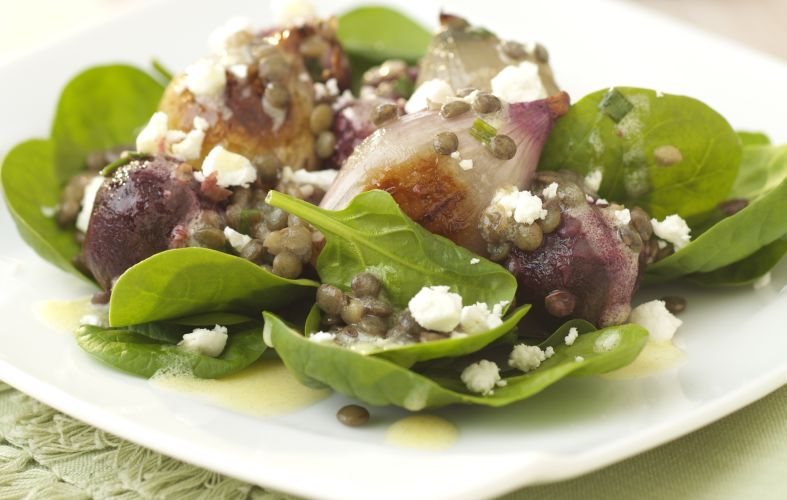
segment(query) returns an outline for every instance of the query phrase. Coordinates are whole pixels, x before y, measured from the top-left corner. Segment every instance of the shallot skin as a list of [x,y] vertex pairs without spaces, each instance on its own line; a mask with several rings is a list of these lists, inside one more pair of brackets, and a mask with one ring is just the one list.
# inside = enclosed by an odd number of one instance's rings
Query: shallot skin
[[[383,126],[361,143],[342,168],[338,177],[322,200],[321,207],[335,210],[345,207],[356,194],[373,189],[381,189],[390,193],[408,216],[432,232],[442,235],[479,254],[486,255],[486,244],[478,229],[480,214],[492,199],[496,190],[502,186],[526,186],[533,177],[542,148],[556,119],[568,110],[569,98],[565,92],[542,100],[505,105],[495,116],[480,117],[496,124],[497,133],[511,138],[517,146],[515,156],[507,161],[497,158],[471,132],[474,122],[480,118],[470,111],[453,119],[445,119],[436,110],[426,110],[404,116]],[[434,135],[443,132],[454,133],[458,139],[457,157],[437,153],[433,146]],[[472,160],[472,167],[468,169],[460,167],[460,160]]]

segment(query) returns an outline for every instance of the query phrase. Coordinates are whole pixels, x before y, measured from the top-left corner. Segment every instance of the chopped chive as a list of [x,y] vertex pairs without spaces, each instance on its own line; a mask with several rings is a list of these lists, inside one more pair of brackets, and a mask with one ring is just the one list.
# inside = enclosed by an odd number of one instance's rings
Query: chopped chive
[[158,60],[154,58],[151,61],[151,65],[154,71],[163,79],[166,84],[173,79],[173,74]]
[[149,158],[147,157],[151,156],[143,153],[127,152],[119,158],[105,166],[100,172],[101,176],[107,177],[113,174],[115,170],[129,163],[134,160]]
[[253,209],[243,209],[240,213],[240,217],[238,231],[243,234],[247,234],[248,235],[253,225],[261,220],[261,216],[260,211]]
[[493,126],[478,117],[473,123],[470,131],[470,135],[475,138],[484,145],[488,145],[492,139],[496,136],[497,130]]
[[599,104],[598,108],[617,123],[621,121],[634,107],[628,99],[621,93],[617,89],[613,88],[606,93]]

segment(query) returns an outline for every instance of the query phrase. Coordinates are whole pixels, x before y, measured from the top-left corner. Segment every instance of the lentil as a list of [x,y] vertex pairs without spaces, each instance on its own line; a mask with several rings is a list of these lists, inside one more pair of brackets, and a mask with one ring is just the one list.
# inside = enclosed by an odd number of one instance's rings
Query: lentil
[[441,132],[436,135],[433,140],[433,147],[436,152],[441,155],[449,155],[458,149],[458,139],[455,133],[449,132]]
[[385,301],[372,297],[364,297],[362,300],[365,312],[371,315],[381,317],[386,317],[391,315],[393,311],[392,306]]
[[477,90],[477,89],[471,87],[468,87],[460,89],[456,92],[457,97],[459,97],[463,98],[468,96]]
[[333,121],[333,112],[331,106],[327,104],[318,104],[312,111],[310,117],[310,127],[313,133],[317,134],[330,129]]
[[576,303],[576,298],[573,293],[567,290],[555,290],[546,296],[544,300],[544,304],[547,311],[550,315],[557,317],[564,317],[570,315],[574,310]]
[[264,95],[264,99],[273,107],[283,109],[288,106],[291,98],[289,90],[282,84],[277,82],[272,82],[267,84]]
[[498,111],[501,107],[501,102],[497,97],[489,93],[483,92],[485,93],[479,93],[474,100],[472,106],[475,111],[480,114],[486,114]]
[[267,206],[268,210],[265,218],[265,222],[268,228],[273,231],[282,229],[287,227],[288,218],[288,214],[279,208]]
[[263,242],[257,239],[252,239],[250,242],[243,246],[239,253],[240,256],[245,259],[254,262],[258,262],[262,261],[265,256],[265,252]]
[[370,417],[369,411],[364,407],[357,405],[346,405],[337,412],[337,419],[346,426],[355,427],[363,425],[367,423]]
[[336,137],[331,131],[323,131],[318,135],[315,147],[315,152],[319,158],[324,159],[328,158],[333,155],[336,144]]
[[618,232],[622,242],[632,250],[633,252],[638,253],[643,249],[643,242],[638,232],[629,225],[618,226]]
[[544,64],[548,63],[549,59],[549,54],[547,50],[543,45],[539,43],[535,43],[532,50],[532,54],[536,61]]
[[514,157],[517,151],[517,147],[513,140],[506,135],[499,134],[491,139],[489,146],[491,153],[497,158],[504,160],[508,160]]
[[470,104],[464,101],[457,100],[448,102],[442,105],[440,112],[441,116],[446,119],[449,119],[460,116],[470,110],[471,107]]
[[358,299],[354,298],[350,298],[346,304],[343,307],[340,314],[342,319],[346,324],[351,325],[359,322],[364,315],[364,307],[362,302]]
[[329,315],[337,316],[341,314],[342,310],[345,305],[345,296],[339,288],[335,286],[326,284],[322,284],[317,290],[316,297],[316,302],[319,308]]
[[539,219],[537,222],[543,233],[547,234],[553,232],[561,224],[561,212],[558,204],[555,200],[551,200],[546,203],[544,207],[547,211],[547,215],[543,219]]
[[682,312],[686,309],[687,302],[685,298],[678,296],[663,296],[660,300],[664,301],[666,309],[673,314],[678,314]]
[[396,105],[391,103],[385,103],[377,106],[372,114],[372,122],[378,127],[398,117],[398,109]]
[[351,283],[351,287],[354,294],[358,297],[376,297],[380,292],[381,284],[378,278],[373,274],[366,272],[362,272],[354,277]]
[[385,321],[378,316],[370,315],[364,315],[357,324],[359,330],[368,335],[379,337],[384,337],[387,330],[387,325]]
[[300,46],[300,51],[303,56],[310,58],[320,58],[328,51],[328,44],[320,37],[315,35],[310,37],[302,42]]
[[200,246],[217,250],[224,248],[226,240],[223,231],[214,227],[204,227],[197,230],[193,233],[193,238]]
[[653,233],[652,226],[650,222],[650,218],[647,213],[641,207],[635,207],[630,209],[631,221],[632,226],[636,229],[643,241],[646,241],[650,239]]
[[259,75],[270,82],[282,82],[289,76],[289,68],[287,63],[281,55],[275,54],[266,58],[259,63],[258,70]]
[[540,246],[543,241],[543,232],[538,224],[518,224],[512,239],[514,244],[520,249],[526,251],[534,251]]
[[513,41],[507,41],[502,43],[501,48],[504,54],[511,59],[518,61],[524,60],[528,57],[528,53],[523,44]]
[[273,260],[272,271],[275,274],[282,277],[292,279],[296,278],[302,273],[302,263],[299,257],[292,253],[286,250],[284,250],[275,256]]
[[738,198],[736,199],[731,199],[723,202],[718,205],[718,209],[726,216],[731,216],[743,209],[747,207],[749,203],[747,199]]

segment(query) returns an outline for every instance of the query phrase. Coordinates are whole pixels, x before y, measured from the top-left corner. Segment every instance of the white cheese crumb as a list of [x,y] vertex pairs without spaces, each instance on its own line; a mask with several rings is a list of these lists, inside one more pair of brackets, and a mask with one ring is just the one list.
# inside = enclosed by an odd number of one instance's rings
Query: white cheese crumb
[[517,223],[531,224],[538,219],[543,219],[547,214],[547,210],[543,209],[543,204],[541,199],[528,191],[520,191],[513,187],[498,189],[491,203],[496,206],[497,210],[507,217],[514,219]]
[[603,174],[600,169],[596,169],[591,171],[587,174],[585,178],[585,182],[588,187],[594,191],[598,191],[601,185],[603,178]]
[[480,393],[484,395],[491,395],[496,384],[501,380],[499,372],[499,367],[493,362],[486,360],[482,360],[466,367],[461,374],[461,380],[471,392]]
[[598,198],[595,202],[596,205],[609,205],[609,201],[603,198]]
[[486,303],[479,302],[475,304],[463,307],[460,316],[460,325],[461,331],[470,334],[482,333],[493,329],[501,325],[502,321],[500,315],[491,311]]
[[249,236],[241,233],[228,226],[224,228],[224,234],[227,240],[234,249],[239,253],[243,247],[249,243],[253,239]]
[[168,130],[168,115],[163,112],[156,112],[151,117],[147,125],[141,130],[136,139],[136,148],[137,152],[154,155],[158,154],[162,154],[166,152],[166,145],[165,140]]
[[213,329],[199,328],[195,329],[190,333],[183,334],[183,338],[177,345],[185,350],[212,357],[216,357],[220,355],[225,348],[228,337],[227,328],[216,324]]
[[86,325],[100,327],[105,327],[109,326],[107,320],[95,314],[86,314],[81,317],[79,321],[79,325]]
[[767,287],[771,282],[772,276],[770,271],[756,280],[752,285],[755,290],[761,289]]
[[473,169],[474,165],[474,163],[472,159],[464,159],[459,161],[459,165],[461,169],[466,171],[469,170]]
[[408,306],[413,317],[419,325],[426,329],[446,333],[451,332],[460,323],[462,308],[462,297],[455,293],[450,292],[448,286],[423,287],[409,302]]
[[557,194],[558,184],[555,182],[551,182],[547,187],[542,190],[542,194],[545,199],[548,200],[556,198]]
[[339,95],[339,91],[338,84],[336,78],[329,78],[325,83],[326,89],[329,95],[334,97]]
[[480,263],[480,259],[478,258],[471,258],[470,263],[472,265],[474,265]]
[[43,216],[47,218],[51,218],[55,216],[57,213],[57,207],[53,206],[40,206],[40,211]]
[[547,346],[545,350],[544,351],[545,357],[548,359],[552,357],[555,353],[554,348],[551,346]]
[[248,78],[248,66],[244,64],[234,64],[228,67],[228,71],[234,75],[237,78],[241,80]]
[[312,334],[308,337],[309,340],[316,343],[333,342],[335,339],[335,334],[328,332],[319,331]]
[[208,154],[203,163],[201,173],[203,177],[208,177],[212,172],[217,172],[217,184],[222,187],[237,186],[242,186],[246,187],[251,183],[255,181],[257,177],[257,171],[248,159],[241,155],[233,153],[225,149],[221,146],[215,146]]
[[597,352],[608,352],[613,350],[618,347],[621,339],[620,333],[616,330],[608,330],[599,336],[594,343],[594,350]]
[[203,118],[198,116],[193,119],[193,129],[187,133],[180,142],[171,145],[171,152],[176,157],[185,160],[194,160],[199,158],[201,153],[203,143],[205,136],[205,131],[208,127],[208,122]]
[[517,65],[510,65],[505,67],[494,77],[490,81],[492,93],[504,100],[511,103],[529,101],[540,99],[547,97],[547,92],[541,82],[538,65],[528,61],[524,61]]
[[630,322],[637,324],[648,330],[650,337],[655,341],[662,342],[666,342],[671,340],[678,328],[682,325],[682,321],[669,312],[666,307],[665,302],[660,300],[654,300],[640,305],[633,309],[629,318]]
[[614,210],[613,214],[617,223],[620,225],[626,225],[630,223],[631,219],[631,215],[629,209],[624,208],[619,210]]
[[410,98],[405,105],[405,109],[406,113],[413,113],[419,111],[428,107],[430,103],[437,104],[441,104],[446,102],[455,95],[454,91],[448,83],[440,79],[432,79],[424,82],[415,90]]
[[497,388],[498,387],[503,387],[507,386],[508,382],[507,380],[501,380],[496,383]]
[[95,201],[97,194],[105,179],[104,177],[99,175],[92,178],[86,186],[84,192],[81,202],[81,208],[76,220],[76,228],[82,232],[87,232]]
[[527,372],[538,368],[542,362],[546,359],[546,354],[537,346],[532,346],[524,344],[518,344],[513,349],[509,358],[509,365],[522,371]]
[[271,0],[270,3],[274,21],[277,26],[284,27],[291,25],[302,25],[306,21],[316,16],[316,11],[313,3],[307,0]]
[[450,154],[451,158],[455,159],[456,160],[461,160],[461,154],[459,150],[455,151]]
[[575,341],[578,337],[578,332],[577,328],[573,327],[572,327],[564,339],[565,345],[569,346],[573,345]]
[[339,172],[338,170],[330,169],[315,171],[308,171],[304,169],[300,169],[293,171],[292,167],[286,166],[282,168],[282,181],[300,185],[311,185],[321,189],[326,192],[333,183]]
[[582,356],[576,356],[574,360],[576,361],[574,362],[581,362],[585,360],[586,359]]
[[689,243],[691,238],[690,234],[691,230],[684,219],[677,215],[673,214],[668,216],[662,221],[658,222],[655,218],[651,219],[651,225],[656,236],[672,244],[676,251],[680,249]]
[[198,97],[213,97],[223,93],[226,85],[226,76],[224,67],[217,62],[209,59],[202,59],[186,68],[185,72],[186,76],[185,84],[187,89],[193,94]]
[[504,310],[504,309],[509,303],[509,301],[501,301],[493,306],[492,313],[502,317]]

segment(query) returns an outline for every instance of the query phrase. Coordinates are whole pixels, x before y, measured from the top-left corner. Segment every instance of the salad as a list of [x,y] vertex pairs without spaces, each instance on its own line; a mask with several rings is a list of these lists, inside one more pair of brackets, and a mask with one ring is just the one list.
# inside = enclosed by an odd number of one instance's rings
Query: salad
[[[98,285],[95,303],[106,304],[104,313],[86,317],[75,335],[80,346],[101,361],[146,378],[168,370],[211,379],[242,370],[262,356],[277,355],[304,384],[328,387],[373,405],[393,404],[413,411],[456,403],[501,406],[527,398],[565,377],[603,373],[632,363],[650,339],[668,341],[682,322],[675,316],[684,305],[678,297],[631,307],[638,287],[680,278],[709,286],[746,285],[762,280],[787,250],[787,167],[782,149],[760,134],[736,132],[724,118],[698,100],[640,88],[612,87],[572,101],[550,68],[548,51],[539,44],[503,40],[457,16],[442,13],[435,36],[403,16],[383,8],[363,7],[329,20],[302,13],[263,30],[235,19],[210,36],[210,52],[174,76],[156,62],[153,74],[121,64],[91,68],[78,75],[63,89],[49,140],[26,140],[7,155],[1,172],[5,199],[22,236],[43,258]],[[393,26],[382,41],[369,26]]]

